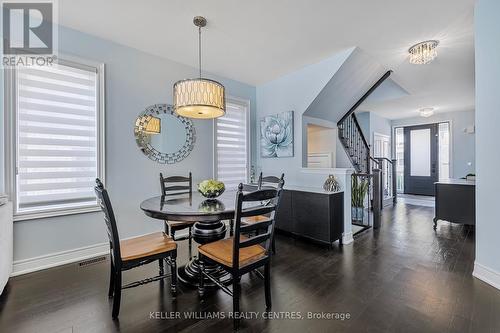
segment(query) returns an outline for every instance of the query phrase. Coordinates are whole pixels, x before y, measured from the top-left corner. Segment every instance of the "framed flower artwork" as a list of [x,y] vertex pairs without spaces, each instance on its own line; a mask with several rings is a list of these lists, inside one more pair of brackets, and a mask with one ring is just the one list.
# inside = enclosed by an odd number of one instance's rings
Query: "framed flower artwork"
[[294,111],[288,111],[273,115],[266,116],[261,119],[260,125],[261,157],[267,158],[282,157],[294,157]]

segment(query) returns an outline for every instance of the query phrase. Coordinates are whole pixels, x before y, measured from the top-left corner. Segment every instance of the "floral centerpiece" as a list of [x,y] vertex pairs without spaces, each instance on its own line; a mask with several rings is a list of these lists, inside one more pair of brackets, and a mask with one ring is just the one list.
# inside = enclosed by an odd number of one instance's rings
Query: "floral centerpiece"
[[205,197],[210,198],[208,199],[213,199],[219,196],[225,191],[225,187],[224,183],[213,179],[209,179],[201,182],[198,186],[198,191]]

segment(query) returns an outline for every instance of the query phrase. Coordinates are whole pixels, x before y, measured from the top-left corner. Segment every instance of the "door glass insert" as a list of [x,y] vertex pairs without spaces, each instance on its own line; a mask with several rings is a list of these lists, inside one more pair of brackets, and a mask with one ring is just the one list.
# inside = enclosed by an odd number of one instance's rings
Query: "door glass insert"
[[429,177],[431,174],[431,170],[430,166],[431,162],[431,148],[430,141],[431,129],[421,129],[417,130],[410,130],[410,176],[418,176]]

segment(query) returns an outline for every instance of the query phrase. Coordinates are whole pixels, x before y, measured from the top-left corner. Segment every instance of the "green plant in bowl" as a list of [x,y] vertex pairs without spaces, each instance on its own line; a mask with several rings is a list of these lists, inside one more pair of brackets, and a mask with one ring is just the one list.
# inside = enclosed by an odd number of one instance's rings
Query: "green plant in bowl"
[[208,199],[213,199],[219,196],[225,191],[225,187],[224,183],[213,179],[203,180],[199,185],[198,183],[198,191],[205,197],[210,198]]

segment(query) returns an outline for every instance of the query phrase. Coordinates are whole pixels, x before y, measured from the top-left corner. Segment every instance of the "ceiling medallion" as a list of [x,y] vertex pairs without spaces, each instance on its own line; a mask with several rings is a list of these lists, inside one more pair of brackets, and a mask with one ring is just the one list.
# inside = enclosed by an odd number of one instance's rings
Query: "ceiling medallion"
[[437,55],[437,51],[436,49],[439,43],[439,40],[427,40],[429,41],[424,41],[414,45],[410,47],[408,51],[410,55],[409,60],[410,64],[418,64],[420,65],[429,63],[435,59]]

